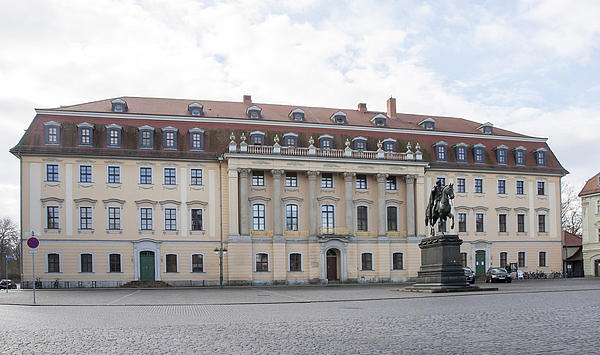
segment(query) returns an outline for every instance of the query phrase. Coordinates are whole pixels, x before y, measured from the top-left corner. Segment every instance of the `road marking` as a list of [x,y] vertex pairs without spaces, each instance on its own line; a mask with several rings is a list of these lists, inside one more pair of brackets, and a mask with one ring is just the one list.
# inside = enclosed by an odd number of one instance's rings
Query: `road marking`
[[138,290],[136,291],[131,293],[117,299],[113,301],[106,304],[107,306],[117,302],[132,295],[141,291],[142,290]]
[[[260,290],[261,292],[265,292],[281,296],[287,297],[298,300],[303,301],[311,301],[307,299],[304,299],[296,297],[290,296],[283,294],[271,291],[269,291],[264,289],[260,289],[254,288],[254,290]],[[262,295],[257,295],[260,296]]]

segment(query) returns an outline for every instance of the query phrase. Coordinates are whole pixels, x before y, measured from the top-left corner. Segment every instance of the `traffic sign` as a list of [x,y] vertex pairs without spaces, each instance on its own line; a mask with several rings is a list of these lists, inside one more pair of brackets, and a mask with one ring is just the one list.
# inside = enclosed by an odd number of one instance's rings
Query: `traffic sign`
[[9,259],[14,259],[14,255],[6,255],[6,258]]
[[36,238],[34,237],[32,237],[27,240],[27,245],[31,248],[37,248],[39,245],[39,240]]
[[37,250],[33,249],[28,251],[30,252],[28,253],[30,253],[34,254],[38,252]]
[[40,236],[42,235],[38,232],[37,232],[31,231],[33,232],[28,232],[24,233],[25,235],[26,236],[31,237]]

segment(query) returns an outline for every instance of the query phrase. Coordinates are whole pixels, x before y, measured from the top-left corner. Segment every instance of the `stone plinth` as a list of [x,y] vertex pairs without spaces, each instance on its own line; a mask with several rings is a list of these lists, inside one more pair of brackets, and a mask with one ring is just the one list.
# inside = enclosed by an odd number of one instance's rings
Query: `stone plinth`
[[479,290],[479,287],[471,285],[467,282],[461,262],[460,257],[460,247],[462,240],[456,235],[438,235],[436,236],[423,239],[419,245],[421,252],[421,267],[418,275],[416,284],[410,287],[405,288],[406,291],[435,292],[458,292]]

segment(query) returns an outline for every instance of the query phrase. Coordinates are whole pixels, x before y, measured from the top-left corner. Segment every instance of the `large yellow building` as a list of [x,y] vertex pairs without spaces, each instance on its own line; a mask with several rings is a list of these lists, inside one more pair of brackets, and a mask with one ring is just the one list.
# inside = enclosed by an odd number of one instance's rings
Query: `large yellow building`
[[[52,109],[40,109],[21,141],[10,151],[21,160],[22,230],[39,234],[40,245],[35,260],[36,277],[47,283],[57,278],[66,286],[100,287],[115,286],[134,280],[161,280],[173,285],[213,285],[219,282],[219,258],[214,249],[225,248],[223,275],[225,284],[242,284],[405,281],[416,277],[420,264],[419,242],[426,236],[425,209],[431,188],[438,179],[455,184],[455,225],[437,225],[437,230],[459,235],[462,240],[462,263],[482,275],[488,267],[517,263],[522,270],[561,271],[560,180],[566,173],[544,140],[458,118],[397,114],[395,98],[388,99],[386,112],[371,112],[364,103],[351,110],[253,103],[249,95],[241,103],[126,97]],[[31,255],[25,251],[23,267],[25,286],[33,281]]]

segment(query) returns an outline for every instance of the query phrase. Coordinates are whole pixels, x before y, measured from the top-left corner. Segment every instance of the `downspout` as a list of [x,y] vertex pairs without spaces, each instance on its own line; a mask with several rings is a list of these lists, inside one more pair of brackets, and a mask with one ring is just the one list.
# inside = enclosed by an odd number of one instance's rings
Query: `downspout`
[[[22,170],[23,172],[22,166],[23,162],[19,152],[17,150],[17,155],[19,159],[20,163],[20,243],[19,247],[20,269],[20,276],[21,290],[23,287],[23,267],[24,263],[23,258],[23,251],[22,253],[23,247],[23,196],[22,198],[23,192],[23,179]],[[34,281],[36,280],[31,280]]]
[[219,190],[220,206],[219,210],[220,214],[220,242],[221,264],[221,268],[220,272],[222,278],[223,274],[223,249],[223,230],[222,211],[223,207],[222,190],[222,168],[223,156],[222,154],[219,158],[218,156],[219,164],[219,184],[220,188]]

